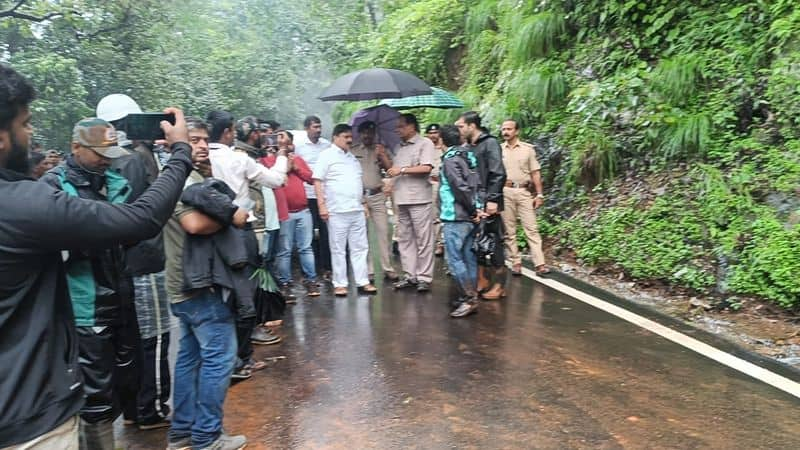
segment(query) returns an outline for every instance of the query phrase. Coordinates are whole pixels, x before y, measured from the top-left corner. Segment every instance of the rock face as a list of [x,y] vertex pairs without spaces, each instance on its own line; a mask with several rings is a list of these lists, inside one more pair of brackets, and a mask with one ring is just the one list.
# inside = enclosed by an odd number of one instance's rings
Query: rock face
[[779,216],[785,218],[784,226],[789,229],[800,223],[800,187],[798,187],[794,194],[790,194],[778,192],[768,194],[765,199],[765,203],[773,207],[778,212]]

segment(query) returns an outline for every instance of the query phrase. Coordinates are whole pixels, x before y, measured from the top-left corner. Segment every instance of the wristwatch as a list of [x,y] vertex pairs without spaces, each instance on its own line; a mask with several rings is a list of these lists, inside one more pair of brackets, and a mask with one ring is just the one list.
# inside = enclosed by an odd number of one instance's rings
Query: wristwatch
[[407,168],[408,167],[402,167],[400,171],[400,174],[403,175],[404,175]]
[[543,194],[541,193],[537,193],[536,196],[536,198],[539,198],[544,199],[545,198]]

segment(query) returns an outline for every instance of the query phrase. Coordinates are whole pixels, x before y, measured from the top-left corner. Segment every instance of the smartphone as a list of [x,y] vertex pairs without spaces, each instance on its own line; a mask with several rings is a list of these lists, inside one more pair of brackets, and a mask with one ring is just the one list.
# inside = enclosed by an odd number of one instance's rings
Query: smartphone
[[155,113],[142,113],[140,114],[130,114],[124,118],[122,129],[126,134],[127,138],[133,140],[143,140],[152,141],[165,138],[163,130],[160,127],[160,122],[165,120],[174,125],[175,123],[175,118],[174,114]]

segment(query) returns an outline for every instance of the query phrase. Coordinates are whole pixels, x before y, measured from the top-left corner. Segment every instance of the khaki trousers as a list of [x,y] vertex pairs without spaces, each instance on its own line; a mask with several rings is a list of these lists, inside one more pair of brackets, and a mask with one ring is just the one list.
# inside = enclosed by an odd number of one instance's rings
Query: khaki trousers
[[505,187],[503,191],[504,209],[501,214],[506,229],[505,244],[507,255],[512,264],[521,264],[521,259],[516,239],[517,219],[519,219],[522,223],[535,267],[546,263],[542,250],[542,241],[538,229],[535,211],[533,207],[534,196],[526,188],[515,188]]
[[397,236],[401,261],[403,270],[409,278],[430,283],[433,277],[434,246],[433,223],[433,209],[430,203],[411,205],[400,205],[396,206],[397,214]]
[[48,432],[30,441],[17,445],[5,448],[7,450],[70,450],[78,450],[79,446],[79,419],[77,416],[68,420],[63,424]]
[[[372,223],[374,232],[377,234],[378,247],[380,255],[380,264],[383,271],[385,272],[389,271],[394,272],[391,262],[391,250],[389,238],[389,227],[387,210],[386,205],[386,194],[380,193],[366,197],[369,214],[369,221]],[[374,274],[373,262],[373,258],[372,254],[374,250],[371,246],[368,255],[368,272],[370,276]]]
[[433,218],[434,222],[433,227],[433,231],[435,244],[443,244],[442,233],[442,224],[439,218],[440,214],[439,195],[440,182],[431,182],[433,194]]

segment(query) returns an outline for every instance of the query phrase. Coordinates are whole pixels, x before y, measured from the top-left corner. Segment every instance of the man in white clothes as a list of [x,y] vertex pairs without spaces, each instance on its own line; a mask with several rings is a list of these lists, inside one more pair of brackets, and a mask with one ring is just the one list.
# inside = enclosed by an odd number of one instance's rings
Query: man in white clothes
[[320,153],[313,170],[314,187],[321,219],[327,222],[332,265],[333,267],[332,280],[335,296],[346,296],[348,292],[347,251],[349,246],[350,263],[356,284],[363,293],[375,294],[377,289],[369,282],[367,264],[368,242],[366,228],[366,217],[367,211],[363,192],[362,171],[360,162],[349,150],[352,143],[352,128],[346,124],[337,124],[333,131],[333,145]]
[[211,162],[214,177],[225,182],[236,194],[235,204],[251,212],[256,203],[250,198],[250,181],[255,182],[269,188],[281,187],[286,180],[287,166],[287,159],[285,154],[279,155],[274,166],[269,169],[243,153],[235,152],[231,147],[234,143],[236,134],[235,129],[235,123],[233,115],[224,111],[212,111],[205,117],[211,128],[209,150],[209,158]]

